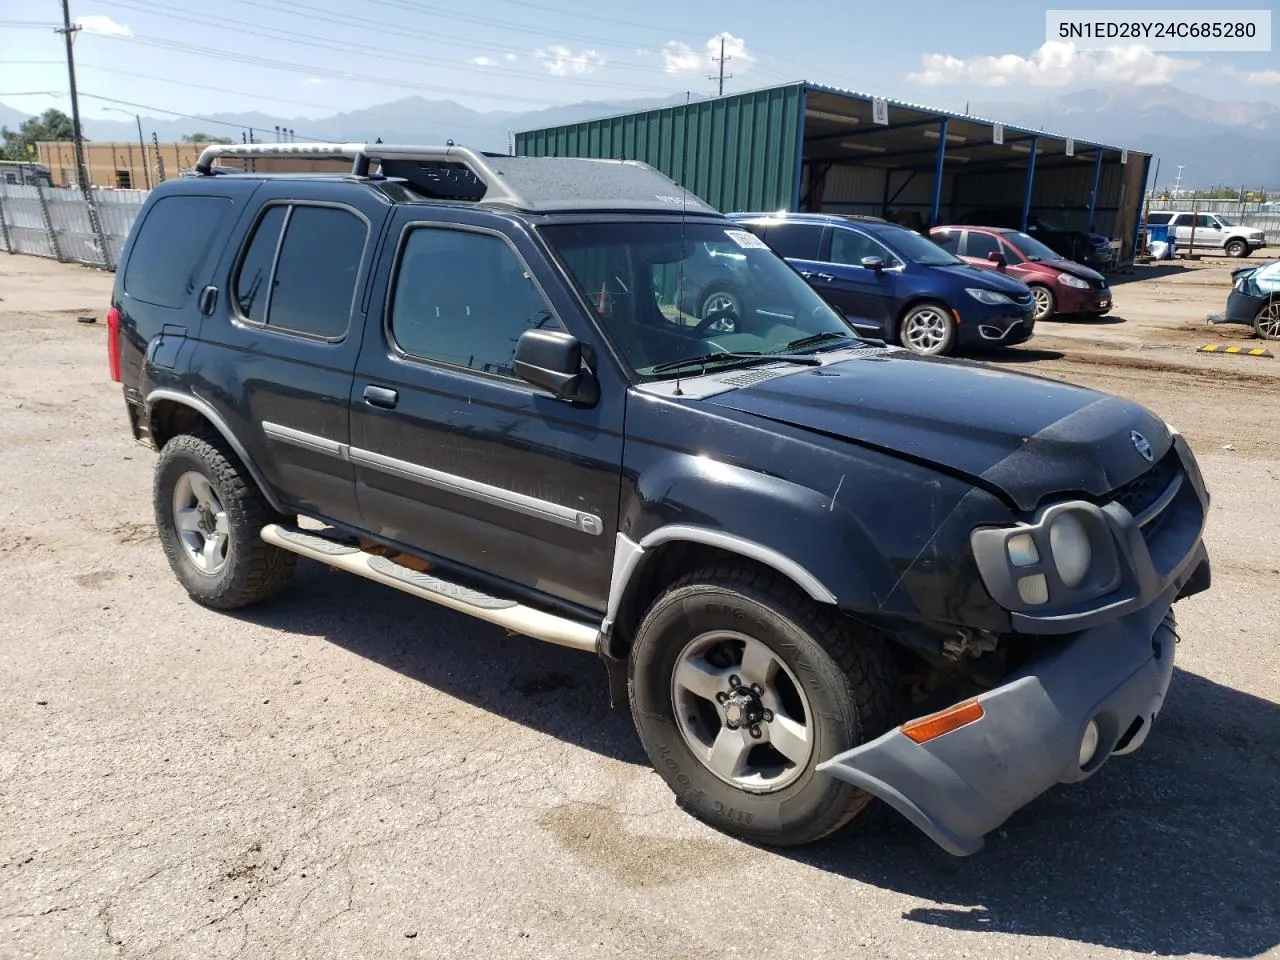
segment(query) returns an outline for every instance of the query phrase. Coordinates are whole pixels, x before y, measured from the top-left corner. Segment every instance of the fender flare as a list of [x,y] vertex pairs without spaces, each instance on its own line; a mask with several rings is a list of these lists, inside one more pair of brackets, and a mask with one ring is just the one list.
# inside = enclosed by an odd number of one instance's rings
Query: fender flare
[[289,513],[276,496],[238,438],[226,422],[210,403],[193,394],[165,388],[157,388],[148,393],[145,399],[145,410],[149,428],[151,423],[153,403],[160,400],[169,401],[189,407],[204,417],[223,438],[243,464],[264,497],[273,509],[280,513]]
[[617,533],[609,594],[602,635],[610,634],[628,589],[644,555],[651,549],[670,542],[698,543],[719,548],[766,565],[791,580],[810,597],[819,603],[835,605],[838,598],[824,583],[803,566],[776,550],[723,531],[689,525],[675,524],[660,527],[650,532],[637,543],[621,532]]

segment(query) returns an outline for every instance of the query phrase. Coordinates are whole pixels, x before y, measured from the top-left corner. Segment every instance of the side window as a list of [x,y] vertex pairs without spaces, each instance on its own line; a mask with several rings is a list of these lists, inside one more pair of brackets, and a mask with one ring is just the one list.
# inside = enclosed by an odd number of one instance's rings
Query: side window
[[352,212],[338,208],[296,205],[290,211],[275,268],[267,319],[267,326],[330,339],[343,338],[348,326],[367,234],[366,222]]
[[1201,214],[1202,215],[1197,215],[1196,223],[1198,229],[1209,228],[1216,228],[1217,225],[1213,217]]
[[766,242],[781,257],[790,259],[819,260],[823,225],[807,223],[787,223],[768,226],[766,232]]
[[234,286],[236,302],[243,317],[258,323],[265,323],[266,317],[267,294],[270,286],[270,278],[280,234],[288,208],[285,204],[270,206],[259,220],[239,268]]
[[831,261],[840,264],[860,266],[863,258],[875,256],[887,260],[884,250],[868,237],[855,231],[837,227],[832,231]]
[[939,246],[943,249],[955,255],[959,255],[959,244],[961,235],[961,231],[939,231],[931,235],[931,239]]
[[140,227],[125,269],[122,289],[132,298],[161,307],[181,308],[193,294],[223,221],[233,208],[230,198],[180,195],[159,199],[148,213]]
[[989,253],[1001,251],[998,239],[988,234],[975,231],[968,231],[966,235],[965,248],[965,256],[978,259],[986,259]]
[[1178,227],[1183,226],[1190,226],[1190,216],[1187,214],[1177,214],[1170,222],[1170,226]]
[[1168,225],[1173,217],[1168,213],[1154,212],[1148,216],[1147,220],[1148,224],[1157,225]]
[[396,345],[411,356],[510,377],[517,339],[528,329],[563,329],[510,245],[499,236],[460,230],[426,227],[412,229],[402,247],[389,314],[390,334]]
[[242,258],[233,285],[236,303],[245,319],[287,332],[335,340],[346,336],[367,236],[367,223],[353,212],[340,208],[297,204],[276,204],[268,207],[258,222]]

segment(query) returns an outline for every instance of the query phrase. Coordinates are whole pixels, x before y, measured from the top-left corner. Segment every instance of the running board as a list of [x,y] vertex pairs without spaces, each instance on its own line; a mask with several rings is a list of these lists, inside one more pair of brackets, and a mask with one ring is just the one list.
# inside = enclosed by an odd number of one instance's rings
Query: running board
[[265,542],[319,562],[395,588],[414,596],[502,627],[514,633],[587,652],[596,652],[599,628],[525,606],[511,599],[493,596],[398,563],[392,558],[364,551],[357,545],[270,523],[261,530],[261,537]]

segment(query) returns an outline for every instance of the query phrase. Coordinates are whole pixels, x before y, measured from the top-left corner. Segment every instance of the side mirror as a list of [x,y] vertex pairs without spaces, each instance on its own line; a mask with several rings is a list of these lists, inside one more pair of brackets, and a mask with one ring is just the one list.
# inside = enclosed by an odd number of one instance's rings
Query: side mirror
[[1003,253],[996,251],[989,251],[986,257],[987,260],[1002,268],[1007,265],[1007,261]]
[[570,334],[558,331],[526,330],[517,341],[513,364],[514,373],[521,379],[551,392],[556,398],[587,405],[595,404],[599,396],[598,384],[590,372],[582,369],[582,350],[580,342]]
[[861,267],[872,270],[878,273],[884,269],[884,262],[881,257],[873,256],[863,257],[861,261]]

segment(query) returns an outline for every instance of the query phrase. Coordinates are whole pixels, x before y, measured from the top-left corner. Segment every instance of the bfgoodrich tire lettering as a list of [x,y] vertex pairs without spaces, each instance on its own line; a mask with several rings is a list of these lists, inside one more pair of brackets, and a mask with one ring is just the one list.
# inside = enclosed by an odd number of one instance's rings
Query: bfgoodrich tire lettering
[[[235,454],[216,431],[208,430],[174,437],[163,447],[155,468],[154,505],[159,538],[172,570],[194,600],[215,609],[234,609],[274,596],[291,578],[297,555],[261,541],[260,531],[267,523],[288,522],[271,508]],[[198,491],[191,499],[198,507],[201,500],[217,505],[219,517],[216,530],[226,540],[210,561],[202,564],[191,553],[191,537],[185,537],[178,504],[193,487]],[[204,530],[215,526],[207,522]]]
[[[755,567],[734,565],[699,571],[677,581],[653,604],[639,628],[630,659],[629,699],[640,738],[653,764],[686,809],[712,825],[752,841],[782,846],[804,844],[834,832],[858,814],[871,799],[866,793],[814,769],[819,762],[876,737],[895,721],[895,685],[891,658],[877,637],[854,637],[837,613],[812,601],[781,576]],[[709,633],[744,634],[765,645],[801,685],[810,708],[811,752],[804,766],[775,791],[755,792],[733,785],[713,772],[693,752],[675,714],[672,677],[681,654],[695,637]]]

